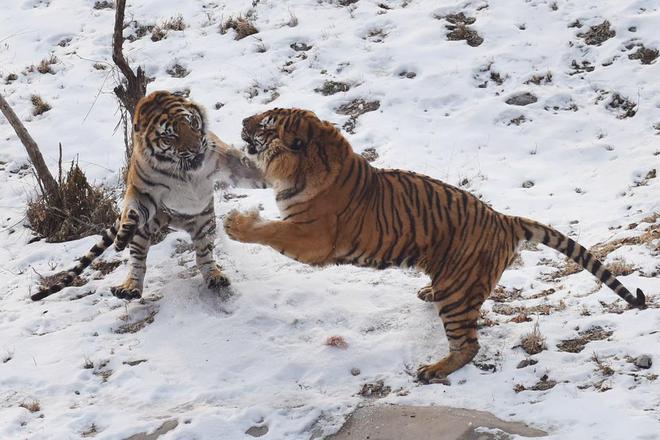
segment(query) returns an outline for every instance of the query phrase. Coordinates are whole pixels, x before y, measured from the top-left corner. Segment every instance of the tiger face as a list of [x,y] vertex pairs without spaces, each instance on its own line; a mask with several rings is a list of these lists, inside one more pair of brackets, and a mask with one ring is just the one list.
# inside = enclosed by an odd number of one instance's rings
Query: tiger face
[[247,142],[246,150],[249,157],[263,173],[267,182],[275,187],[295,189],[299,192],[314,183],[319,184],[337,172],[349,152],[346,143],[337,142],[333,137],[339,133],[332,124],[320,120],[313,112],[300,109],[287,109],[277,108],[251,116],[243,120],[242,139]]
[[144,154],[151,157],[160,163],[188,169],[199,167],[208,147],[206,118],[203,109],[191,101],[181,96],[163,91],[152,92],[146,99],[141,100],[136,109],[134,120],[134,135],[137,139],[136,145],[143,145]]

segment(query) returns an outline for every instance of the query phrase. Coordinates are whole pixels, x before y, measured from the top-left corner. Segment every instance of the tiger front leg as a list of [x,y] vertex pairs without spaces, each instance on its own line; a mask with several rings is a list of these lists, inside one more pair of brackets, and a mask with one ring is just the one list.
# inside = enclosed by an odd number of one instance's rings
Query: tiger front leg
[[115,247],[117,251],[121,251],[127,247],[138,229],[142,229],[144,234],[148,236],[161,228],[168,220],[167,216],[159,211],[156,200],[158,199],[151,195],[141,193],[133,186],[129,186],[126,191],[123,202],[124,207],[120,217],[115,240]]
[[143,289],[144,278],[146,273],[146,261],[147,255],[150,245],[150,238],[142,229],[138,229],[134,234],[130,243],[130,249],[129,272],[126,279],[121,285],[111,287],[111,291],[113,295],[119,298],[128,300],[141,298]]
[[255,243],[269,246],[275,250],[289,257],[301,262],[313,265],[322,265],[330,262],[333,252],[334,230],[334,220],[327,218],[319,219],[312,222],[298,223],[287,221],[270,221],[262,219],[257,211],[242,213],[235,210],[229,213],[224,221],[224,227],[228,236],[234,240],[246,243]]
[[213,289],[217,289],[231,285],[229,278],[222,272],[221,268],[215,260],[213,255],[216,230],[215,214],[211,206],[211,212],[195,219],[194,223],[187,225],[186,228],[190,235],[196,252],[196,264],[201,273],[208,288]]

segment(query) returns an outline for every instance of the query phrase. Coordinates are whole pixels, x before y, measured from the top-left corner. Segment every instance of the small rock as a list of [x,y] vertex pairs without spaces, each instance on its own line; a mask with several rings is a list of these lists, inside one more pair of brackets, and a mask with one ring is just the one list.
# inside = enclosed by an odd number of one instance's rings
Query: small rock
[[245,433],[253,437],[261,437],[267,434],[269,430],[267,426],[265,425],[261,425],[263,426],[253,426],[248,429]]
[[351,375],[356,376],[360,375],[361,374],[361,370],[359,368],[355,368],[355,367],[351,369]]
[[529,180],[526,181],[522,183],[522,187],[527,189],[533,187],[535,185],[533,181]]
[[310,50],[313,47],[304,42],[295,42],[290,45],[290,48],[297,52],[306,51]]
[[634,362],[635,366],[640,367],[638,368],[649,369],[652,365],[652,360],[650,356],[648,355],[642,355],[638,357],[637,357]]
[[510,97],[505,101],[509,105],[524,106],[534,103],[538,100],[536,96],[528,92],[524,92]]
[[528,366],[537,364],[538,362],[538,360],[530,358],[528,358],[519,362],[516,368],[520,369]]

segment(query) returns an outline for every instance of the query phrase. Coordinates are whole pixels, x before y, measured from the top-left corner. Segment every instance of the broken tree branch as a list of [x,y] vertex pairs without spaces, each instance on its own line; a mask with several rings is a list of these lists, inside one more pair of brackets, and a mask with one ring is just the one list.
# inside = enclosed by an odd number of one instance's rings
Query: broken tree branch
[[132,70],[123,54],[123,45],[124,41],[123,32],[124,26],[125,6],[126,0],[117,0],[116,5],[115,19],[113,37],[113,53],[112,57],[114,62],[120,70],[125,78],[126,82],[115,87],[114,91],[121,103],[129,112],[132,120],[137,102],[146,95],[146,77],[141,67],[137,67],[137,74]]
[[53,203],[57,203],[60,198],[59,185],[50,172],[45,162],[37,144],[27,130],[5,99],[0,94],[0,109],[11,125],[19,138],[23,144],[34,167],[40,184],[45,190],[45,197]]

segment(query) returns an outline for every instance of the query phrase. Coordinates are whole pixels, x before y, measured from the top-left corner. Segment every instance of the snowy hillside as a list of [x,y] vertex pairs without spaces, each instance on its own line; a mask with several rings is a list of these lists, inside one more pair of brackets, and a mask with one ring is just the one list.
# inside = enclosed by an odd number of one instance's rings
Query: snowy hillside
[[[608,243],[597,248],[627,287],[644,289],[651,307],[642,311],[632,310],[586,272],[571,273],[563,257],[548,248],[527,246],[484,307],[478,358],[450,377],[451,384],[418,385],[413,376],[418,365],[444,356],[448,346],[433,307],[418,300],[414,293],[428,281],[420,274],[399,270],[375,271],[350,267],[311,268],[287,259],[268,248],[232,242],[220,232],[215,253],[232,281],[232,295],[219,296],[203,287],[186,234],[175,232],[150,250],[144,301],[127,303],[110,295],[110,287],[124,280],[126,264],[106,275],[93,270],[84,274],[88,282],[36,303],[28,300],[40,277],[67,268],[95,242],[95,237],[57,244],[30,241],[34,235],[24,223],[25,203],[36,188],[23,147],[7,122],[0,116],[0,439],[123,439],[139,432],[150,432],[170,419],[179,423],[161,439],[243,439],[251,427],[266,439],[310,439],[335,433],[359,402],[443,405],[483,410],[548,431],[553,439],[660,439],[660,280],[660,141],[660,32],[660,4],[655,0],[253,0],[204,1],[145,0],[128,3],[125,53],[134,67],[141,63],[152,80],[147,89],[188,90],[191,98],[207,107],[212,129],[224,140],[240,147],[240,120],[272,106],[307,108],[342,127],[356,151],[369,153],[375,166],[410,169],[470,190],[501,211],[547,222],[587,246]],[[58,143],[62,143],[65,162],[77,158],[91,180],[116,186],[125,155],[117,102],[112,91],[119,77],[110,57],[114,9],[94,0],[4,0],[0,9],[0,89],[39,144],[52,171],[57,169]],[[262,205],[265,218],[278,215],[272,191],[231,189],[232,196],[215,195],[218,214]],[[537,325],[547,348],[530,357],[519,344]],[[238,40],[236,29],[219,30],[238,15],[248,17],[258,32]],[[52,109],[34,117],[31,95],[39,95]],[[640,355],[650,355],[654,364],[647,370],[634,365]],[[109,251],[103,259],[124,262],[129,255]],[[348,347],[326,345],[331,336],[341,336]],[[378,389],[369,399],[359,393],[367,383]]]

